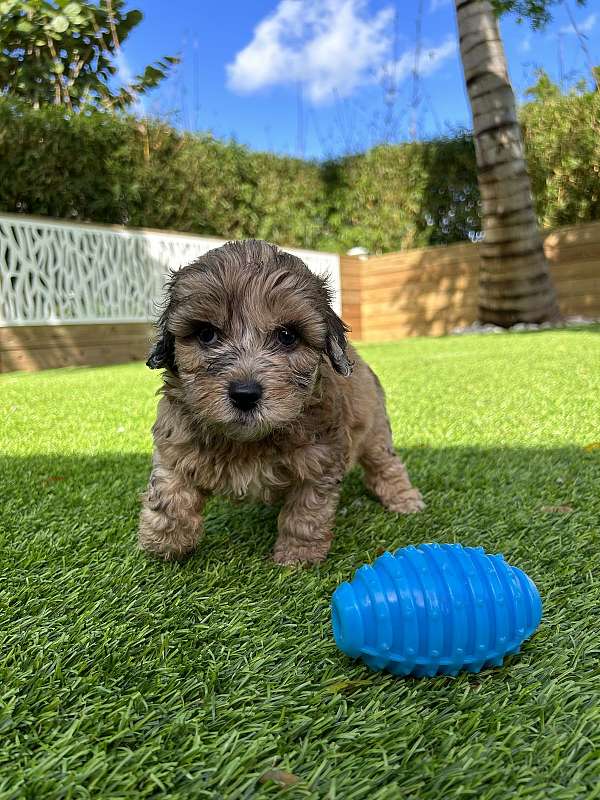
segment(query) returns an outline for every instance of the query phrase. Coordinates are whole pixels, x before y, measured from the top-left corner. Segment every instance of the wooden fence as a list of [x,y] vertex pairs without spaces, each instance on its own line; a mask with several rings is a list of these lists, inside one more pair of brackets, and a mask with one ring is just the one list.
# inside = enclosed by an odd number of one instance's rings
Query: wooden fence
[[[211,249],[223,244],[225,240],[164,231],[145,230],[106,225],[76,223],[17,214],[0,214],[0,371],[33,370],[75,365],[101,365],[145,359],[152,331],[151,322],[157,314],[156,303],[162,296],[164,283],[169,271],[191,262]],[[333,292],[333,306],[339,314],[341,307],[339,254],[295,249],[288,250],[301,258],[315,274],[327,275]]]
[[[419,249],[366,258],[344,256],[340,259],[342,316],[351,327],[353,340],[383,341],[418,335],[443,335],[458,326],[468,325],[476,320],[479,257],[477,244],[459,244],[450,246]],[[111,364],[145,359],[152,331],[143,308],[138,319],[92,320],[80,325],[76,319],[65,325],[59,317],[50,324],[0,324],[0,372],[43,369],[63,366]],[[578,315],[600,318],[600,226],[599,222],[554,230],[545,237],[545,251],[550,262],[562,313],[567,316]],[[21,287],[23,314],[31,313],[32,294],[24,281]],[[37,289],[36,307],[45,312],[47,278]],[[32,271],[40,258],[40,250],[35,248],[27,261]],[[326,259],[338,257],[299,251],[302,258]],[[76,298],[77,291],[65,292],[65,304]],[[90,302],[96,302],[99,292],[88,291]],[[55,248],[54,260],[59,261],[62,250]],[[108,279],[104,281],[109,290],[113,283]],[[317,272],[322,266],[318,260],[314,267]]]
[[93,323],[79,325],[73,324],[65,325],[0,327],[0,373],[19,370],[32,371],[69,366],[106,365],[146,360],[153,329],[150,323]]
[[[384,341],[419,335],[442,335],[457,327],[473,323],[477,318],[479,256],[478,245],[469,243],[412,250],[365,258],[344,256],[341,260],[342,288],[342,315],[351,328],[352,339],[366,341]],[[600,222],[554,230],[546,235],[544,245],[559,298],[561,312],[566,316],[580,315],[600,318]]]

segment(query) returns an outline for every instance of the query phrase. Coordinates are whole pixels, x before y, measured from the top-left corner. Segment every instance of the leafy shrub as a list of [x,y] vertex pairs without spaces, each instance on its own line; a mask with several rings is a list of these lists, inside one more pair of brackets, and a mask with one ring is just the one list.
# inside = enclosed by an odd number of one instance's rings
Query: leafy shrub
[[[183,133],[159,121],[142,121],[130,116],[95,113],[65,116],[64,109],[49,107],[36,110],[4,97],[0,101],[0,210],[117,224],[168,229],[233,238],[260,237],[285,245],[345,251],[354,246],[364,246],[375,252],[465,240],[480,229],[479,200],[473,143],[467,133],[426,142],[379,146],[362,154],[322,163],[256,152],[234,142],[223,142],[206,135]],[[524,107],[522,114],[527,152],[540,221],[547,226],[600,218],[600,94],[587,94],[535,102]]]
[[479,229],[479,195],[472,140],[465,134],[452,139],[443,139],[400,145],[379,146],[363,154],[341,160],[336,166],[338,175],[334,191],[335,200],[331,226],[342,249],[362,245],[373,251],[387,251],[463,240]]
[[589,92],[583,94],[551,97],[542,102],[527,103],[522,109],[521,120],[523,126],[527,156],[538,217],[542,226],[548,227],[594,220],[600,218],[600,92]]

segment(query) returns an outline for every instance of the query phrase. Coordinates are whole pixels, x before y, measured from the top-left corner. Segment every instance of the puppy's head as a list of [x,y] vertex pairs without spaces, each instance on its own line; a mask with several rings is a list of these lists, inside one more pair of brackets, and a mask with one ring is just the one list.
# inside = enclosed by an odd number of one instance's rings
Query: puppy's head
[[330,307],[330,293],[324,280],[314,275],[301,260],[265,242],[249,240],[227,244],[208,253],[173,275],[167,287],[167,305],[159,321],[159,335],[147,363],[152,368],[166,368],[175,374],[187,409],[199,423],[213,428],[232,439],[249,440],[262,438],[275,429],[285,427],[300,416],[315,387],[323,357],[327,357],[336,371],[345,376],[351,375],[351,366],[346,353],[345,325]]

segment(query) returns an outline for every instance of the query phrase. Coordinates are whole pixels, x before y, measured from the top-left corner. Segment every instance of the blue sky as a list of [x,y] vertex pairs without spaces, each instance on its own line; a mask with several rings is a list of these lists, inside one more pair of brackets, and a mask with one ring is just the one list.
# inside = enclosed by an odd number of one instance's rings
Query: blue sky
[[[439,134],[470,125],[457,47],[454,13],[452,0],[204,0],[133,0],[129,6],[143,11],[145,18],[123,46],[125,69],[134,72],[162,55],[180,54],[182,60],[174,75],[143,102],[145,111],[168,118],[178,126],[194,130],[209,130],[220,138],[233,138],[256,149],[320,158],[367,147],[382,140],[396,141]],[[553,22],[541,33],[506,17],[501,23],[513,85],[519,98],[532,82],[535,69],[543,66],[554,78],[568,84],[589,74],[585,53],[571,26],[564,5],[557,5]],[[589,0],[583,9],[570,0],[577,24],[585,38],[593,64],[600,64],[600,0]],[[419,40],[419,79],[414,80],[415,48]],[[421,5],[421,36],[416,35]]]

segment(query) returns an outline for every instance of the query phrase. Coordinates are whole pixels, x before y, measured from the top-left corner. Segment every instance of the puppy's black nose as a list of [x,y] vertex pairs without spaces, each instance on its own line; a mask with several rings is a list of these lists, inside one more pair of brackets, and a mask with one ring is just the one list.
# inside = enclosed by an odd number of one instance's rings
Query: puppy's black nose
[[256,407],[262,395],[262,387],[258,382],[254,381],[243,382],[239,381],[230,382],[229,389],[229,396],[233,405],[243,411],[249,411]]

